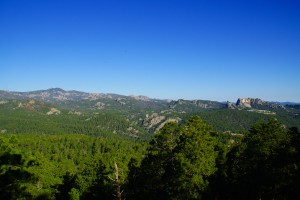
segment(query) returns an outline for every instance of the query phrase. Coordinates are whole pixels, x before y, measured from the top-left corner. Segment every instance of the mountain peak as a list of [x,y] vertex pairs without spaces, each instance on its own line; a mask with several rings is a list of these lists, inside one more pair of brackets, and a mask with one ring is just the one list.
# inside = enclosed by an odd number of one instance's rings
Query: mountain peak
[[144,101],[148,101],[151,99],[149,97],[141,95],[136,96],[134,95],[130,95],[130,97],[136,100]]
[[258,98],[238,98],[237,103],[236,101],[236,106],[244,107],[249,108],[250,108],[254,105],[261,105],[265,102],[264,101]]
[[60,88],[56,87],[57,88],[50,88],[45,91],[52,92],[66,92],[66,91]]
[[284,110],[284,106],[277,103],[270,102],[262,100],[258,98],[238,98],[237,102],[236,103],[233,107],[236,106],[236,107],[245,108],[278,108],[283,108]]

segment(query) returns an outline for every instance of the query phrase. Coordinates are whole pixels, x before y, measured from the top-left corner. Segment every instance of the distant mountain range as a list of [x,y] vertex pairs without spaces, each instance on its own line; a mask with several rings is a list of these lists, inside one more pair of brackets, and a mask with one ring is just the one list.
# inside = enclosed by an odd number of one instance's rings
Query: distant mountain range
[[145,101],[163,101],[171,104],[169,106],[179,105],[183,105],[192,104],[205,109],[213,108],[234,107],[232,108],[243,107],[248,107],[248,108],[259,105],[267,105],[273,107],[284,108],[281,106],[292,105],[300,105],[300,103],[290,102],[272,102],[264,101],[260,99],[256,98],[239,98],[236,103],[228,102],[227,103],[214,101],[204,100],[186,100],[180,99],[176,101],[172,100],[166,100],[152,99],[146,96],[129,96],[107,93],[109,94],[99,93],[90,93],[79,91],[73,90],[67,91],[60,88],[49,88],[51,89],[25,92],[19,92],[3,90],[0,90],[0,99],[33,99],[45,101],[50,102],[67,101],[90,100],[110,99],[131,98],[136,100]]
[[[27,116],[29,112],[34,117],[33,121],[44,119],[40,122],[42,127],[44,126],[43,121],[48,120],[59,120],[52,123],[62,123],[59,119],[48,117],[51,116],[56,116],[66,120],[79,120],[75,117],[80,115],[80,122],[75,122],[84,127],[89,127],[88,130],[94,130],[95,133],[105,130],[112,133],[119,132],[122,134],[138,137],[144,132],[153,133],[157,131],[166,123],[172,121],[183,121],[192,115],[199,115],[205,120],[211,124],[219,131],[238,131],[247,130],[254,123],[259,120],[275,117],[284,122],[286,126],[296,126],[300,128],[300,104],[271,102],[266,101],[256,98],[240,98],[235,102],[223,102],[204,100],[166,100],[154,99],[144,96],[127,96],[116,94],[90,93],[73,90],[67,91],[60,88],[50,88],[52,89],[24,92],[17,92],[0,90],[0,115],[2,111],[4,121],[10,116],[15,119],[21,116]],[[59,126],[64,128],[68,126],[64,123]],[[1,130],[6,130],[4,122]],[[70,128],[74,129],[72,123],[69,123]],[[18,120],[30,120],[21,118]]]
[[108,98],[118,97],[121,95],[113,95],[97,93],[89,93],[77,91],[76,90],[66,91],[60,88],[51,88],[51,89],[26,92],[20,92],[6,91],[0,90],[0,98],[5,99],[34,99],[52,102],[55,101],[62,101],[71,100],[71,101],[87,99],[91,100],[95,99]]

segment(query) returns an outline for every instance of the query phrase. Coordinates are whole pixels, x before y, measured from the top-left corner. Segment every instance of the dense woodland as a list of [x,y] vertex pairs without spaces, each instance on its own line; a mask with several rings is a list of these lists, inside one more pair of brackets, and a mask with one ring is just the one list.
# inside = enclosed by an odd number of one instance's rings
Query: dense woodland
[[[228,109],[221,103],[205,101],[182,101],[167,103],[163,101],[141,101],[117,96],[117,100],[109,98],[97,100],[59,101],[47,102],[29,99],[5,99],[0,101],[0,199],[86,199],[90,200],[99,199],[203,199],[300,199],[300,137],[298,129],[300,127],[299,106],[282,107],[270,104],[252,110],[240,108],[236,109]],[[215,106],[215,108],[203,108],[203,105]],[[265,109],[264,113],[258,109]]]
[[119,173],[119,182],[122,193],[122,199],[245,199],[295,199],[300,197],[300,169],[300,140],[298,128],[287,128],[276,119],[256,123],[243,135],[226,135],[216,132],[214,128],[196,116],[180,124],[173,122],[166,124],[149,143],[132,139],[116,137],[104,137],[73,134],[50,135],[46,134],[0,134],[0,154],[1,158],[0,179],[0,199],[116,199],[116,190],[114,184],[114,162],[118,163]]

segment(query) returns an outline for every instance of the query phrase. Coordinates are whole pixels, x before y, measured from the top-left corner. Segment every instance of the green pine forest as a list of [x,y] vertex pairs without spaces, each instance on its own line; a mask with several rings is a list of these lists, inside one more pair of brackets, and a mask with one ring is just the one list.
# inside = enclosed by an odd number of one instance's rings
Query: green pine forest
[[[299,128],[300,121],[297,109],[283,110],[269,110],[277,114],[264,114],[247,110],[235,110],[225,108],[209,109],[196,109],[188,104],[185,112],[183,112],[184,107],[172,108],[166,113],[168,107],[160,102],[154,105],[137,105],[132,101],[123,106],[119,105],[104,109],[92,109],[83,101],[59,103],[36,101],[32,103],[28,100],[2,100],[0,106],[0,199],[81,199],[85,200],[102,199],[167,199],[300,199],[300,141]],[[165,123],[154,123],[154,118],[142,116],[156,116],[155,112],[164,114]],[[51,115],[46,114],[53,107],[59,109],[59,113]],[[150,121],[154,125],[149,126]],[[75,109],[79,114],[75,114]]]

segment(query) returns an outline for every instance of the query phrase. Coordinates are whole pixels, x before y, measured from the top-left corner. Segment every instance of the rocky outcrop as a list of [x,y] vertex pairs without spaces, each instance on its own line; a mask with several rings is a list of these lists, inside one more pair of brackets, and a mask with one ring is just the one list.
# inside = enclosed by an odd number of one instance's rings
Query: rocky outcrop
[[148,101],[151,99],[149,97],[140,95],[139,96],[135,96],[131,95],[130,97],[136,100],[143,101]]
[[250,108],[267,109],[285,109],[285,107],[284,106],[279,104],[266,101],[264,101],[258,98],[239,98],[236,103],[235,105],[239,108]]
[[9,103],[7,102],[9,101],[2,100],[1,102],[0,100],[0,105],[3,104]]
[[54,108],[51,108],[49,112],[45,113],[48,115],[57,115],[61,113],[58,109]]
[[21,102],[18,104],[18,108],[24,108],[24,107],[30,110],[34,109],[35,100],[31,100],[27,102],[22,102],[24,103]]
[[237,105],[234,103],[227,101],[227,108],[232,109],[237,109]]
[[250,108],[254,105],[261,105],[265,102],[260,99],[256,98],[239,98],[236,103],[236,106],[241,107]]
[[148,128],[149,129],[157,125],[162,122],[165,118],[165,116],[161,116],[157,113],[153,113],[150,117],[147,113],[145,120],[143,122],[143,126]]
[[127,103],[125,101],[127,100],[124,98],[118,97],[118,99],[117,97],[115,101],[122,105],[125,105]]
[[104,108],[105,104],[106,103],[99,102],[98,101],[95,105],[96,108],[100,109]]
[[82,112],[78,111],[73,110],[75,111],[69,111],[68,114],[79,115],[79,116],[82,115]]
[[0,129],[0,133],[6,133],[8,131],[5,129],[1,130]]
[[178,106],[188,106],[200,109],[209,109],[220,108],[224,108],[225,106],[225,104],[219,102],[206,100],[187,100],[179,99],[179,100],[171,102],[169,108],[174,108]]
[[156,128],[155,132],[156,132],[160,131],[161,127],[162,129],[166,123],[172,122],[176,122],[177,123],[181,121],[182,119],[178,117],[176,118],[172,118],[168,119],[162,123]]

